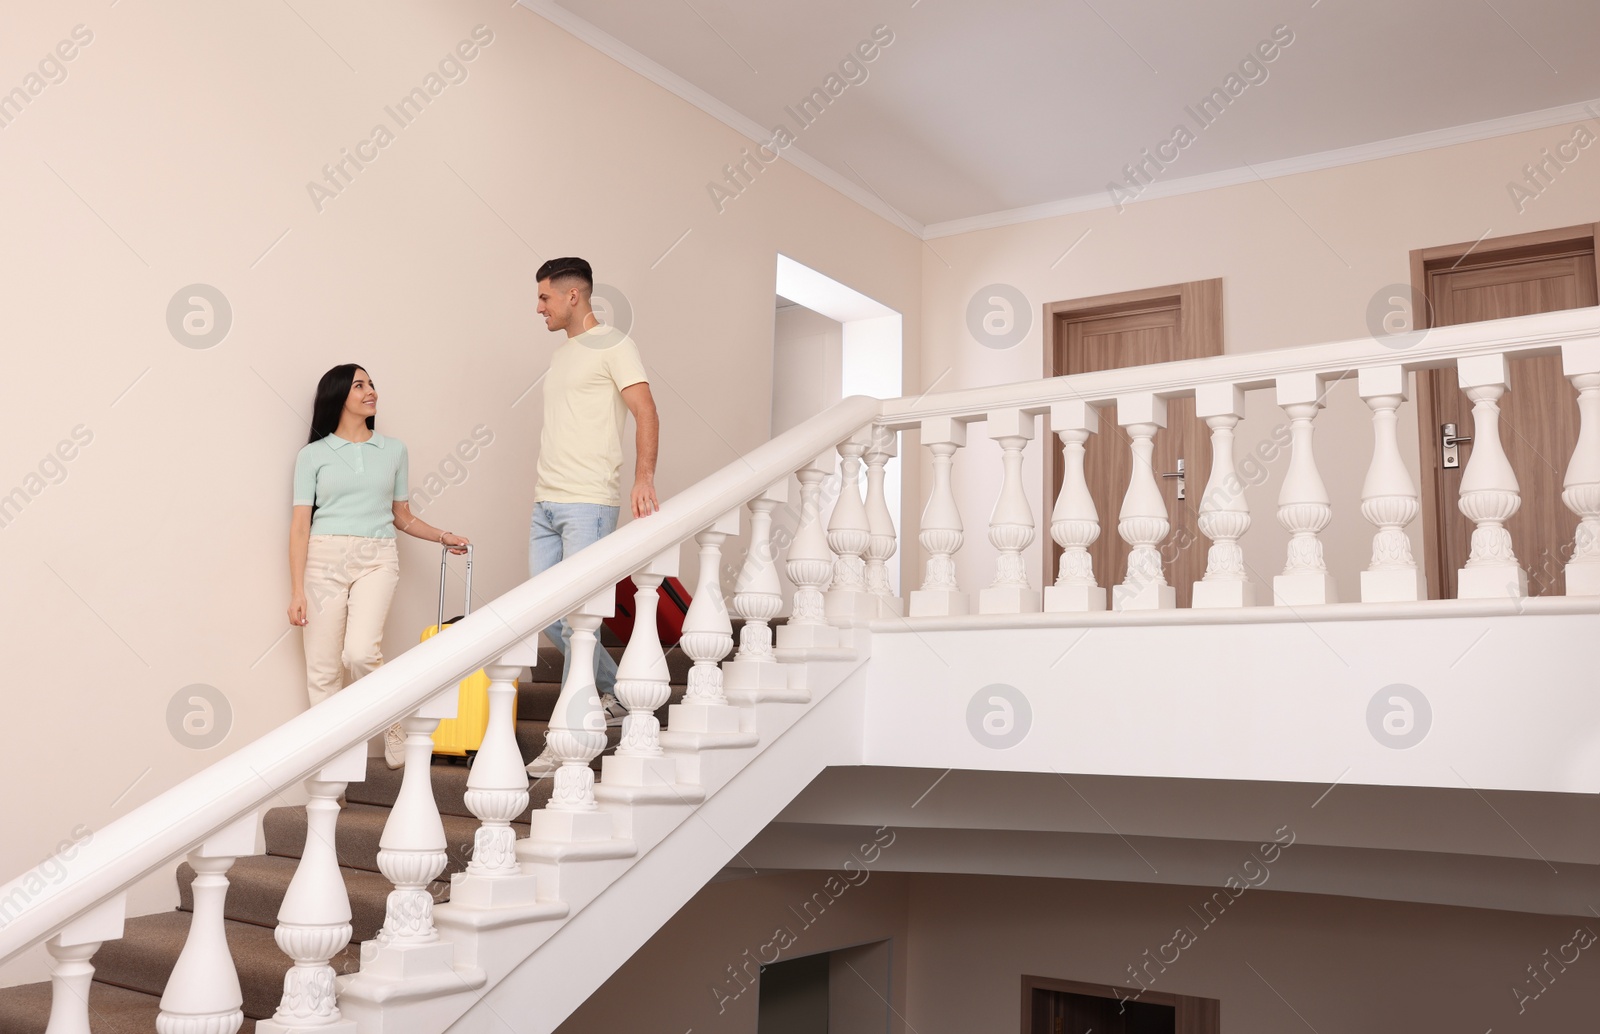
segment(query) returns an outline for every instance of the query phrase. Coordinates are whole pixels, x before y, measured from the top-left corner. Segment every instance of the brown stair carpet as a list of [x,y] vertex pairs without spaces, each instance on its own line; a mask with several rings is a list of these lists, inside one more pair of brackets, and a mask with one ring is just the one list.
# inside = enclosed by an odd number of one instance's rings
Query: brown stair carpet
[[[266,854],[238,859],[227,874],[230,882],[225,906],[226,934],[243,989],[245,1021],[240,1034],[254,1034],[255,1020],[272,1016],[281,998],[284,974],[291,964],[272,938],[277,914],[304,847],[307,829],[304,807],[279,807],[264,815]],[[90,994],[91,1023],[95,1034],[150,1034],[154,1029],[161,995],[187,935],[193,901],[193,870],[183,862],[176,873],[181,905],[177,911],[127,919],[124,938],[104,944],[93,959],[96,971]],[[399,790],[402,772],[389,770],[381,758],[370,758],[365,782],[349,784],[337,825],[336,848],[352,907],[352,943],[331,963],[340,975],[358,971],[360,943],[373,938],[382,924],[390,885],[378,870],[376,858],[383,829]],[[448,901],[449,876],[466,868],[478,822],[464,803],[469,766],[436,758],[430,774],[449,846],[446,870],[431,888],[437,901]],[[543,747],[546,728],[558,696],[561,658],[557,649],[544,647],[528,682],[518,684],[516,736],[524,757],[531,760]],[[50,1007],[50,984],[39,983],[0,989],[0,1034],[44,1034]],[[680,702],[691,662],[676,647],[667,653],[673,689],[670,702]],[[530,811],[549,802],[554,780],[544,776],[530,786]],[[520,837],[528,834],[528,811],[512,824]],[[620,740],[620,729],[610,728],[608,754]],[[613,641],[606,646],[619,659],[621,650]],[[665,706],[657,714],[665,723]]]

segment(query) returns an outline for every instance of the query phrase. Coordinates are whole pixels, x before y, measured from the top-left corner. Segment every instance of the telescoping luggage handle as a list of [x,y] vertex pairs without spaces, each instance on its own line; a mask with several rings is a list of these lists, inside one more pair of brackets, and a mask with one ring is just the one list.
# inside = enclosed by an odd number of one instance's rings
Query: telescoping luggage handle
[[464,549],[466,556],[465,578],[466,590],[462,618],[471,613],[472,596],[473,546],[469,544],[463,547],[442,546],[438,606],[438,617],[437,626],[442,630],[445,624],[445,607],[448,560],[452,549]]

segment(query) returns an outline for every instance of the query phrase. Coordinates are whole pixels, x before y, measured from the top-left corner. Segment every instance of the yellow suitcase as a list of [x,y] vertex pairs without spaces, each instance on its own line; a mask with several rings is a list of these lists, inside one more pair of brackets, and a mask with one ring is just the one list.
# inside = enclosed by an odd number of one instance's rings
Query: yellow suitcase
[[[458,713],[456,719],[442,719],[433,735],[433,754],[454,758],[470,758],[480,748],[489,720],[489,676],[481,669],[459,683]],[[471,592],[473,559],[472,546],[466,548],[466,598],[462,615],[447,622],[444,617],[446,581],[448,570],[449,547],[443,547],[441,555],[438,622],[421,633],[423,642],[471,612],[472,600]]]

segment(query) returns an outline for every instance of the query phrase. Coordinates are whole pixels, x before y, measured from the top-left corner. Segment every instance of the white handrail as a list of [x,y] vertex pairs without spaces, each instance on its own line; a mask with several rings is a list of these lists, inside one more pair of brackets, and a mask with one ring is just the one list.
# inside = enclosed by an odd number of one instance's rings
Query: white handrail
[[527,636],[532,636],[677,543],[683,542],[875,419],[881,410],[880,400],[855,395],[750,452],[662,505],[657,515],[630,523],[602,541],[507,592],[440,635],[410,649],[351,686],[99,830],[72,859],[65,878],[34,896],[24,888],[28,873],[0,887],[0,903],[20,894],[29,900],[21,912],[0,926],[0,964],[47,938],[74,919],[166,865],[235,820],[269,804],[285,788],[294,786],[348,749],[369,739]]
[[1008,408],[1035,414],[1047,410],[1052,403],[1073,399],[1099,403],[1127,394],[1183,395],[1203,383],[1231,383],[1244,390],[1271,387],[1278,377],[1296,373],[1318,373],[1332,381],[1364,367],[1398,365],[1410,371],[1450,366],[1463,357],[1503,352],[1524,355],[1552,354],[1564,344],[1600,337],[1600,307],[1590,307],[1415,331],[1378,339],[1372,337],[1256,352],[1238,353],[961,390],[884,401],[880,424],[895,429],[913,428],[929,417],[970,417]]

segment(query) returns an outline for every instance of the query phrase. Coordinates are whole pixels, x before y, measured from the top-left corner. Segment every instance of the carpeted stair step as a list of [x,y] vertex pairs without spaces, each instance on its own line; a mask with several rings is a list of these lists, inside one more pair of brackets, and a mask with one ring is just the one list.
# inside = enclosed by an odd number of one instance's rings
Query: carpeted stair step
[[[380,757],[368,759],[366,781],[348,784],[346,795],[348,803],[390,808],[397,798],[404,770],[390,770]],[[436,761],[431,768],[431,781],[440,814],[474,818],[464,801],[470,769],[467,765]],[[526,824],[532,809],[541,808],[549,801],[549,787],[540,788],[537,784],[530,787],[530,808],[514,820]],[[545,727],[543,723],[528,723],[538,727],[528,731],[528,739],[535,739],[542,748]],[[531,758],[536,752],[524,755]]]
[[[95,981],[90,987],[88,1004],[91,1027],[95,1034],[150,1034],[154,1031],[159,1008],[159,997]],[[0,1030],[7,1034],[44,1034],[47,1026],[51,999],[51,984],[46,982],[6,988],[0,993]],[[254,1034],[256,1020],[247,1017],[238,1034]]]
[[[378,872],[376,857],[384,826],[390,815],[390,809],[352,803],[340,813],[336,834],[336,849],[340,866]],[[303,850],[307,830],[305,809],[298,807],[269,809],[264,819],[267,854],[299,858]],[[478,819],[444,814],[442,820],[447,840],[448,865],[440,880],[448,880],[449,875],[462,870],[470,859]],[[528,836],[527,823],[517,823],[512,825],[519,838]]]
[[[268,855],[238,858],[227,874],[229,885],[224,916],[230,920],[272,928],[277,925],[277,915],[290,882],[299,864],[299,858]],[[341,870],[352,910],[352,939],[357,942],[373,938],[383,923],[387,897],[393,886],[380,873],[348,867]],[[180,896],[179,909],[188,913],[193,910],[192,884],[195,874],[186,862],[178,866],[177,879]]]
[[[94,959],[97,981],[159,997],[166,985],[188,933],[190,913],[177,911],[127,919],[124,938],[104,944]],[[226,938],[237,969],[244,1000],[243,1011],[251,1019],[267,1018],[275,1011],[282,997],[284,975],[293,963],[277,946],[271,929],[249,923],[230,921],[225,923]],[[359,943],[354,941],[331,962],[338,975],[353,974],[359,970]]]

